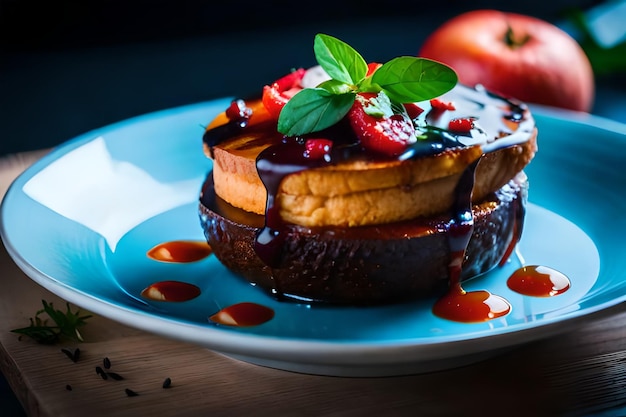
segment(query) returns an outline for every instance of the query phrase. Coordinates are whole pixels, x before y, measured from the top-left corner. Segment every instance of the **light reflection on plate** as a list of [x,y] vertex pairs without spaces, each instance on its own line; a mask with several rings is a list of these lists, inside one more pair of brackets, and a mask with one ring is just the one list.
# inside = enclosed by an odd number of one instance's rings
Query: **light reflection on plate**
[[[540,108],[534,110],[539,130],[539,153],[526,171],[530,179],[530,200],[523,238],[514,257],[505,266],[464,284],[466,290],[485,289],[506,299],[513,305],[509,315],[486,323],[465,324],[446,321],[431,314],[432,300],[377,307],[331,307],[279,302],[226,271],[214,257],[186,264],[156,262],[145,254],[156,245],[167,241],[203,239],[196,208],[199,189],[211,163],[202,155],[201,127],[229,102],[225,99],[146,115],[94,131],[66,143],[28,169],[9,189],[2,206],[2,238],[13,259],[33,280],[74,304],[123,323],[163,335],[199,344],[232,357],[282,369],[321,374],[354,376],[397,375],[447,368],[476,361],[506,348],[571,328],[594,313],[623,301],[626,291],[623,232],[626,228],[626,197],[620,192],[626,188],[626,177],[618,170],[626,154],[626,127],[595,118]],[[557,297],[537,298],[518,295],[506,287],[506,278],[523,263],[548,265],[570,277],[572,288]],[[241,328],[218,325],[207,319],[221,309],[240,302],[253,302],[273,308],[275,317],[262,325]],[[154,282],[176,279],[201,287],[201,295],[183,303],[165,303],[141,298],[141,291]]]

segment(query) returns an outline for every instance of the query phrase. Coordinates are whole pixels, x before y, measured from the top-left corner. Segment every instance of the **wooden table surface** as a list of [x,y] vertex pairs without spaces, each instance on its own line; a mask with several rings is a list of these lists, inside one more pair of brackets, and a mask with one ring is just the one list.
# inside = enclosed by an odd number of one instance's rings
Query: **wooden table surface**
[[[90,319],[84,331],[85,342],[79,344],[39,345],[26,338],[20,340],[10,329],[25,326],[41,305],[42,298],[62,307],[65,302],[29,279],[13,262],[2,246],[0,253],[0,367],[29,416],[234,416],[247,415],[354,416],[375,415],[466,416],[621,415],[626,414],[626,305],[619,305],[594,317],[575,330],[520,346],[481,362],[460,368],[412,376],[373,378],[348,378],[307,375],[266,368],[237,361],[197,346],[168,339],[130,328],[99,316]],[[43,153],[36,152],[0,158],[0,193],[4,193],[14,177]],[[102,366],[104,358],[109,358],[112,370],[125,378],[120,381],[101,378],[96,372],[96,366]],[[81,349],[80,359],[74,363],[60,350],[64,347]],[[162,384],[167,377],[172,381],[171,389],[163,389]],[[127,388],[140,394],[132,397],[125,394]]]

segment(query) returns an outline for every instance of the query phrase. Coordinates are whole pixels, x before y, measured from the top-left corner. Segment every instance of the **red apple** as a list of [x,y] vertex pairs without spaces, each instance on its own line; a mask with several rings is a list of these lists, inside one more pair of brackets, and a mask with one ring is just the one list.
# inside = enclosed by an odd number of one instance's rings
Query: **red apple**
[[594,76],[589,60],[579,44],[570,35],[551,23],[529,16],[492,10],[476,10],[459,15],[449,20],[428,36],[419,52],[419,56],[439,61],[447,64],[457,71],[461,83],[468,85],[481,84],[490,91],[531,103],[535,103],[587,112],[592,108],[595,90]]

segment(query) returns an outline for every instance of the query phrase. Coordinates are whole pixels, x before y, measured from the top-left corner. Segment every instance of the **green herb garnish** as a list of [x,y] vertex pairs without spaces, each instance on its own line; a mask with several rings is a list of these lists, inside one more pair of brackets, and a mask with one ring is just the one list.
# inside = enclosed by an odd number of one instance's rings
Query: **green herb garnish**
[[[66,305],[66,311],[56,310],[52,304],[42,300],[43,306],[42,310],[37,311],[35,317],[30,319],[30,326],[11,330],[12,332],[27,336],[42,344],[53,344],[59,341],[63,337],[81,342],[84,341],[79,331],[79,327],[86,325],[85,320],[93,316],[90,315],[81,315],[80,309],[72,312],[69,302]],[[43,319],[39,316],[45,312],[56,325],[48,325],[48,319]]]
[[367,76],[368,66],[363,57],[349,45],[338,39],[322,33],[315,36],[314,47],[315,56],[318,63],[332,79],[314,88],[305,88],[293,96],[286,104],[280,114],[278,122],[278,131],[289,136],[301,135],[322,130],[335,124],[347,114],[355,100],[356,94],[361,92],[384,93],[392,102],[399,103],[419,102],[438,97],[450,90],[456,85],[458,78],[453,69],[441,63],[424,58],[406,56],[395,58],[379,67],[373,75]]

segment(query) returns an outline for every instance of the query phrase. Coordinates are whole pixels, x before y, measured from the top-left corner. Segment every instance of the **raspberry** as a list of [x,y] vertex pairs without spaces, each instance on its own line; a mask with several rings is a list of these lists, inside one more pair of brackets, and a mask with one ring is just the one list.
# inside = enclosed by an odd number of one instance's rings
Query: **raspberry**
[[305,143],[305,149],[304,156],[311,159],[319,159],[323,158],[330,153],[333,143],[331,140],[327,139],[307,139]]
[[253,111],[248,107],[246,105],[245,101],[240,99],[232,101],[230,105],[225,112],[229,120],[237,120],[250,117]]

